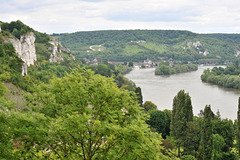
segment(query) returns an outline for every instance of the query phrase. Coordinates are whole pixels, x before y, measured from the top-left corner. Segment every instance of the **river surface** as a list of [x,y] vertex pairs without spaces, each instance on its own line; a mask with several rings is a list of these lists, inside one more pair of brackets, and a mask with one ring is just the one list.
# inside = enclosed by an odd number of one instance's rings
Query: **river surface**
[[177,74],[169,76],[155,76],[154,72],[155,68],[134,70],[124,76],[136,83],[137,86],[141,87],[144,101],[151,101],[158,106],[159,110],[169,109],[170,111],[172,108],[172,104],[174,96],[182,89],[189,93],[190,97],[191,97],[194,115],[198,115],[201,109],[202,111],[206,105],[210,104],[213,112],[215,113],[219,110],[222,118],[228,118],[233,120],[237,118],[238,103],[238,99],[240,96],[240,90],[228,89],[214,85],[202,82],[200,77],[203,72],[205,68],[214,68],[211,66],[200,66],[198,70],[196,71],[185,73]]

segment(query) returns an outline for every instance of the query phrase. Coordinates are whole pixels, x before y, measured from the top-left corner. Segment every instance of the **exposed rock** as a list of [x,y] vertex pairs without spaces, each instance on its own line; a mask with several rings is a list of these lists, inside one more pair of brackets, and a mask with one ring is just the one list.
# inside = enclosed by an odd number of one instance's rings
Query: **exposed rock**
[[66,48],[61,45],[61,51],[68,53],[70,53],[72,51],[68,48]]
[[235,56],[236,57],[238,57],[240,55],[240,51],[236,51]]
[[[200,51],[200,47],[202,47],[203,46],[200,41],[195,41],[197,42],[188,42],[187,45],[188,47],[192,47],[196,48],[199,52],[199,54],[203,54],[205,56],[209,54],[209,53],[207,49],[203,52],[204,51]],[[185,47],[184,48],[185,50]]]
[[61,49],[59,48],[61,48],[60,44],[61,46],[60,42],[56,41],[49,41],[49,43],[53,46],[48,48],[50,49],[48,50],[52,50],[52,54],[50,56],[49,61],[53,63],[54,62],[58,62],[63,61],[63,58],[61,53]]
[[208,50],[205,50],[203,54],[205,56],[209,54]]
[[74,61],[76,59],[74,55],[70,54],[71,57]]
[[34,62],[37,61],[36,51],[34,41],[35,43],[35,36],[33,32],[29,32],[31,33],[23,35],[20,36],[20,40],[15,38],[9,38],[8,41],[12,43],[15,49],[16,53],[18,53],[18,56],[22,59],[24,63],[22,67],[22,75],[26,75],[27,73],[27,67],[31,65],[34,65]]
[[199,42],[201,41],[197,41],[195,42],[189,42],[188,41],[187,46],[190,47],[198,48],[203,45]]
[[[54,62],[60,62],[64,60],[62,54],[62,52],[70,53],[70,49],[66,48],[61,45],[61,42],[54,40],[53,41],[49,41],[49,42],[52,46],[48,48],[48,49],[52,51],[52,54],[50,56],[49,61],[53,63]],[[75,56],[74,58],[72,57],[75,61]]]

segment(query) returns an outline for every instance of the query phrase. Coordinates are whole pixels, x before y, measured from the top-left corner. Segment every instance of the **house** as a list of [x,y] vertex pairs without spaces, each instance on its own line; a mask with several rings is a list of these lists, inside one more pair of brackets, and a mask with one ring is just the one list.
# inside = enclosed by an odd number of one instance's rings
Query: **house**
[[96,66],[97,64],[98,66],[98,61],[95,57],[93,61],[92,60],[92,65]]
[[145,68],[149,68],[152,67],[152,63],[153,65],[152,61],[147,58],[148,59],[144,60],[143,65]]

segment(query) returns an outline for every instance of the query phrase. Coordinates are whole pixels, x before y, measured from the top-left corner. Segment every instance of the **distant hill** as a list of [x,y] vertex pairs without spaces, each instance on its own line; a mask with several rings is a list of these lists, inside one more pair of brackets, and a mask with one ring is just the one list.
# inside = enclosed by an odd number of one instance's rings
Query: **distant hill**
[[71,49],[73,54],[80,58],[96,58],[107,59],[111,61],[142,61],[147,58],[149,58],[156,61],[165,58],[172,58],[176,60],[189,61],[201,61],[203,62],[207,60],[218,61],[233,60],[240,55],[240,34],[198,34],[187,31],[171,30],[107,30],[105,31],[88,31],[72,33],[54,34],[52,36],[61,41],[66,46]]

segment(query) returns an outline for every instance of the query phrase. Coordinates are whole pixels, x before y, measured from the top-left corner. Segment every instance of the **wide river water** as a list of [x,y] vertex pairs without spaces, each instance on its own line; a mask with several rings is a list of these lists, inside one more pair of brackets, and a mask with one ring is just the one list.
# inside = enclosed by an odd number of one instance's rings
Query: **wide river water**
[[202,82],[200,77],[203,72],[205,68],[214,68],[211,66],[200,66],[198,70],[196,71],[185,73],[177,74],[169,76],[155,76],[154,72],[155,68],[134,70],[124,76],[136,83],[137,86],[141,87],[144,101],[151,101],[158,106],[159,110],[169,109],[170,111],[172,108],[172,104],[174,96],[182,89],[189,93],[191,97],[194,115],[198,115],[199,111],[204,109],[207,104],[210,104],[213,112],[215,113],[219,110],[222,118],[228,118],[233,120],[237,118],[238,103],[238,99],[240,96],[240,90],[228,89],[214,85]]

